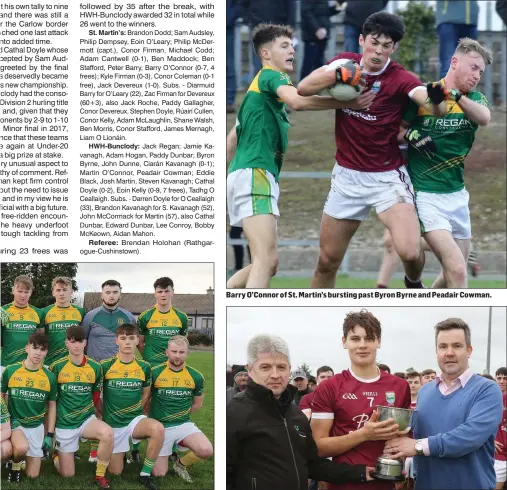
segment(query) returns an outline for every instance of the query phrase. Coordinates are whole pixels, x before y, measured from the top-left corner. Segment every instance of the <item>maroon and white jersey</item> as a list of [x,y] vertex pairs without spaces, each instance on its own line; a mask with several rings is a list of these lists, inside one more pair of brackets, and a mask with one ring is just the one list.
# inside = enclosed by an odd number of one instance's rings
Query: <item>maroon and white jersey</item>
[[409,407],[408,408],[412,410],[415,410],[416,408],[416,403],[418,402],[411,402]]
[[[381,370],[377,378],[366,380],[358,378],[350,370],[346,370],[318,385],[312,403],[312,420],[332,419],[333,423],[330,433],[330,437],[343,436],[362,428],[370,418],[375,407],[380,405],[404,408],[408,408],[411,401],[409,384],[404,380]],[[340,455],[333,457],[333,461],[351,464],[364,464],[375,468],[377,458],[382,455],[385,441],[367,441]],[[329,490],[392,490],[393,486],[392,482],[385,482],[378,480],[372,482],[347,484],[338,486],[329,484]]]
[[507,459],[506,453],[507,449],[507,396],[505,393],[503,396],[503,413],[502,420],[497,433],[495,440],[503,444],[503,449],[499,452],[495,452],[495,459],[501,461],[506,461]]
[[[336,110],[335,120],[336,160],[339,165],[354,170],[370,172],[380,172],[392,170],[398,168],[404,164],[397,137],[402,116],[409,102],[409,95],[417,87],[422,86],[420,81],[396,62],[389,60],[380,72],[366,74],[366,87],[378,94],[369,109],[360,111],[349,109]],[[341,58],[354,60],[361,65],[362,54],[346,52],[337,55],[330,62]]]
[[315,392],[311,392],[303,396],[300,401],[299,406],[300,410],[304,411],[306,409],[310,409],[311,411],[312,405],[312,401],[315,394]]

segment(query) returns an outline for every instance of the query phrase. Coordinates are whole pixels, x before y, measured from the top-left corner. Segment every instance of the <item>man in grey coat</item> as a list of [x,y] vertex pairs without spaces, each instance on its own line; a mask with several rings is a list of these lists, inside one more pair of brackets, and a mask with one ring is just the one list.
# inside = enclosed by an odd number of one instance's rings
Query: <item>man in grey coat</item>
[[234,374],[234,386],[228,389],[226,393],[226,404],[238,393],[242,392],[246,389],[247,385],[248,377],[248,373],[246,369],[246,366],[242,365],[236,365],[233,372]]

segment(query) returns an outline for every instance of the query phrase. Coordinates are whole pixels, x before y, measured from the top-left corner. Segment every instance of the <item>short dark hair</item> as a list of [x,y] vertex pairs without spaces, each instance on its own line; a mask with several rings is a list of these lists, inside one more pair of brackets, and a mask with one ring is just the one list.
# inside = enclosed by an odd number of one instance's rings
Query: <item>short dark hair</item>
[[479,375],[485,378],[489,379],[493,381],[495,381],[495,378],[489,374],[486,373],[484,374]]
[[504,375],[502,376],[507,376],[507,367],[499,367],[495,373],[495,376]]
[[117,338],[121,335],[139,335],[139,332],[137,326],[129,323],[125,323],[117,327],[116,334]]
[[315,377],[314,377],[310,375],[309,377],[308,375],[308,383],[312,383],[317,384]]
[[31,345],[35,348],[42,347],[45,349],[43,350],[48,350],[49,346],[49,340],[45,333],[41,332],[35,332],[30,335],[28,340],[27,345]]
[[390,368],[386,364],[378,363],[377,366],[379,369],[389,373],[390,374],[391,372]]
[[356,326],[362,327],[366,332],[368,340],[381,340],[381,325],[378,319],[371,313],[364,309],[358,312],[351,312],[346,315],[343,325],[343,335],[346,339],[348,334]]
[[405,32],[403,20],[399,16],[384,11],[380,11],[370,15],[365,21],[362,27],[362,34],[364,38],[369,34],[375,37],[383,35],[390,38],[395,44],[403,38]]
[[393,375],[405,380],[407,379],[407,377],[406,373],[402,372],[397,372],[393,373]]
[[161,277],[156,280],[154,284],[154,289],[160,288],[165,290],[169,287],[173,288],[174,290],[174,284],[172,280],[168,277]]
[[70,341],[71,340],[78,341],[76,342],[81,342],[86,339],[85,328],[79,325],[74,325],[69,327],[68,327],[66,331],[66,339]]
[[106,280],[101,286],[102,290],[105,286],[118,286],[121,290],[121,285],[118,281],[110,279],[111,280]]
[[265,23],[260,23],[252,30],[252,41],[255,53],[259,56],[260,48],[266,44],[274,42],[278,37],[287,37],[292,40],[293,34],[293,29],[291,26]]
[[436,371],[430,368],[424,370],[420,373],[421,375],[421,377],[423,377],[433,373],[434,374],[436,375]]
[[410,378],[414,378],[416,377],[421,378],[421,374],[419,372],[415,371],[410,371],[406,373],[406,379]]
[[459,329],[464,331],[466,344],[468,348],[471,344],[471,332],[469,327],[467,323],[463,320],[459,318],[449,318],[438,323],[435,327],[435,342],[437,342],[438,335],[441,331],[445,331],[455,329]]
[[320,367],[319,367],[316,372],[316,376],[318,377],[321,373],[331,371],[333,374],[334,376],[334,370],[330,367],[325,365]]

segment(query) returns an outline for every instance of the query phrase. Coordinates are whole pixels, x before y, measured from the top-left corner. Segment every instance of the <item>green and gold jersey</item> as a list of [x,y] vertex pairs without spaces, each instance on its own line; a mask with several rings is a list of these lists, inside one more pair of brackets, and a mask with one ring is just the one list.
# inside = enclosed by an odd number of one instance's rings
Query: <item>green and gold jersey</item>
[[104,401],[103,416],[104,422],[114,428],[126,427],[133,419],[143,413],[142,406],[142,394],[145,387],[151,386],[151,367],[145,360],[135,359],[129,363],[121,362],[118,356],[114,357],[101,361],[104,380],[103,385],[103,397]]
[[54,362],[67,356],[68,349],[65,346],[66,335],[66,331],[68,327],[76,325],[81,325],[83,319],[85,315],[85,311],[82,307],[71,305],[67,307],[60,307],[55,304],[46,307],[41,310],[42,318],[41,326],[43,326],[49,339],[49,350],[45,362],[46,365],[50,365]]
[[0,363],[3,367],[20,362],[26,358],[26,354],[25,347],[31,334],[35,332],[37,328],[41,326],[41,310],[30,305],[23,307],[17,307],[13,302],[2,307],[8,315],[9,319],[5,325],[2,321],[1,331],[2,343],[1,359]]
[[175,371],[168,366],[168,362],[155,366],[152,370],[152,395],[150,407],[150,417],[160,421],[166,427],[170,427],[182,424],[190,420],[190,412],[193,402],[194,397],[203,395],[204,389],[204,377],[200,372],[190,366],[186,366],[179,371]]
[[55,362],[49,368],[56,376],[58,388],[58,397],[56,427],[64,429],[75,429],[80,427],[90,416],[94,414],[93,392],[101,392],[103,379],[102,374],[102,369],[99,363],[85,356],[83,365],[75,365],[68,356]]
[[[458,104],[453,101],[447,101],[447,113],[443,116],[436,116],[411,100],[403,118],[411,127],[432,138],[437,148],[435,158],[429,158],[423,155],[410,145],[408,147],[408,163],[407,167],[415,192],[420,191],[432,193],[452,193],[464,189],[464,161],[471,149],[475,138],[475,134],[478,128],[478,124],[468,118]],[[463,96],[487,107],[488,102],[484,95],[477,91],[472,91]]]
[[7,405],[5,402],[3,397],[0,397],[1,403],[1,407],[0,424],[9,423],[10,421],[10,416]]
[[1,393],[8,393],[8,409],[12,419],[18,421],[22,427],[29,428],[33,428],[37,427],[43,423],[47,409],[47,401],[56,401],[58,396],[56,378],[54,374],[46,368],[42,367],[34,371],[25,368],[23,361],[15,364],[7,366],[2,376],[1,383]]
[[155,306],[140,314],[137,323],[140,335],[144,335],[145,347],[144,345],[143,358],[153,366],[165,362],[167,358],[165,351],[167,348],[169,338],[175,335],[186,335],[188,327],[188,319],[186,314],[174,308],[164,313]]
[[251,83],[239,109],[236,126],[237,144],[236,154],[229,166],[228,173],[245,168],[257,168],[264,169],[272,173],[277,181],[288,144],[288,132],[290,125],[283,101],[277,96],[277,89],[284,85],[292,85],[291,79],[286,73],[275,70],[271,67],[265,65]]

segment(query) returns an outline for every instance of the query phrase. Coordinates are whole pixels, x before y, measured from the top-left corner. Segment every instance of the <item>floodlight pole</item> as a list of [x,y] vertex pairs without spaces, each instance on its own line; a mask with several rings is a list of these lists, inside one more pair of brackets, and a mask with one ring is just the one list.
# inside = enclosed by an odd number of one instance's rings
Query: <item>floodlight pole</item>
[[490,374],[490,364],[491,344],[491,335],[492,315],[492,308],[490,305],[489,310],[488,333],[487,350],[486,371],[487,374]]

